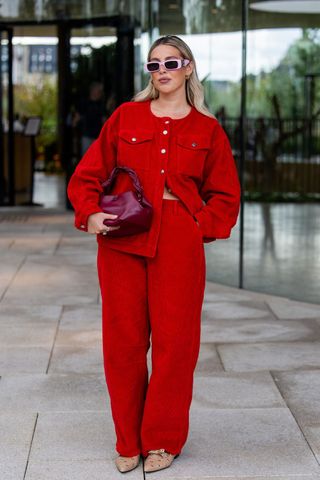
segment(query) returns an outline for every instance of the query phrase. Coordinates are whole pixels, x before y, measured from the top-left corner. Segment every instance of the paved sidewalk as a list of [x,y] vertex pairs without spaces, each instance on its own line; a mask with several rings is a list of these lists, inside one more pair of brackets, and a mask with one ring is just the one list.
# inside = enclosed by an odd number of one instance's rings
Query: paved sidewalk
[[[31,214],[29,210],[19,213],[0,213],[0,427],[1,437],[0,460],[0,480],[116,480],[124,477],[115,468],[114,434],[102,368],[99,294],[95,266],[96,243],[94,238],[73,229],[71,214]],[[296,302],[285,299],[222,286],[207,282],[203,312],[201,352],[196,372],[188,442],[171,468],[151,475],[152,479],[183,480],[259,480],[273,479],[282,480],[320,480],[320,306]],[[125,476],[130,480],[143,480],[142,465]]]

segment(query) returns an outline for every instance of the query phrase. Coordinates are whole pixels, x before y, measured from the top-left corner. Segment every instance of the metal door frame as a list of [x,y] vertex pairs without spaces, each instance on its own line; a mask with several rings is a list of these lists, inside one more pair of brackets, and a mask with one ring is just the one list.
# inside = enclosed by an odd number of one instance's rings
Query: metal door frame
[[7,93],[8,109],[8,137],[7,156],[8,186],[7,190],[8,194],[8,199],[7,203],[10,207],[15,205],[15,173],[14,150],[14,132],[13,128],[14,116],[13,76],[12,68],[13,60],[13,46],[12,42],[13,38],[13,28],[2,24],[0,26],[0,108],[0,205],[4,205],[6,200],[5,190],[4,167],[5,169],[4,146],[3,117],[3,68],[2,55],[3,49],[2,45],[3,33],[6,33],[8,42],[8,89]]

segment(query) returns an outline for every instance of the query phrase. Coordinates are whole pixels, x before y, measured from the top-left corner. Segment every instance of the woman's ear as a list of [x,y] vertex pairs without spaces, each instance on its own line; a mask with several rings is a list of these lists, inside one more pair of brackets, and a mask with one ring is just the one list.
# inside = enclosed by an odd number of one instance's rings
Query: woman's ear
[[192,74],[193,70],[194,67],[192,62],[190,62],[186,67],[186,79],[190,78],[191,74]]

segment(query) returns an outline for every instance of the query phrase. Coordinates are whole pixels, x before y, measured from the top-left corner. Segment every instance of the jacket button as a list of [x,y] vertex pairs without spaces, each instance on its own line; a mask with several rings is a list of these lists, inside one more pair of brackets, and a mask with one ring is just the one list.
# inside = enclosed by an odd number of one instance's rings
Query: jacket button
[[83,225],[79,226],[83,229],[85,228],[85,225],[81,224]]
[[164,130],[163,133],[165,135],[167,135],[168,131],[166,130]]
[[160,173],[163,174],[165,173],[165,170],[163,169],[162,168]]
[[166,149],[161,149],[161,153],[164,154],[166,153]]
[[192,147],[196,147],[197,145],[197,143],[193,142],[192,145]]
[[171,122],[168,120],[167,120],[163,123],[168,124]]
[[134,137],[133,136],[131,140],[133,141],[131,142],[136,142],[137,139]]

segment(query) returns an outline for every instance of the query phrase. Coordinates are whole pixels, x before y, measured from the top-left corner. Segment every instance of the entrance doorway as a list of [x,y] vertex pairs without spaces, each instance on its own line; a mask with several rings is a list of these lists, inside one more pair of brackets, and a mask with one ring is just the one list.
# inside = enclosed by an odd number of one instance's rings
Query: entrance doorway
[[[87,20],[48,21],[49,37],[43,37],[43,27],[28,24],[28,33],[32,29],[32,36],[17,37],[16,28],[21,30],[22,24],[8,26],[1,33],[1,84],[3,100],[0,113],[3,120],[0,132],[0,205],[10,206],[39,203],[45,206],[69,206],[65,192],[68,181],[85,150],[98,135],[104,121],[119,104],[132,98],[134,91],[134,42],[135,30],[134,21],[129,16],[116,16]],[[37,115],[43,123],[39,137],[26,140],[23,129],[15,132],[15,120]],[[28,79],[22,75],[14,75],[17,60],[23,63]],[[34,142],[35,149],[28,146],[21,147],[21,141]],[[19,174],[23,171],[27,171],[21,184]],[[21,108],[21,91],[24,91],[24,102]],[[27,55],[21,61],[21,55]]]

